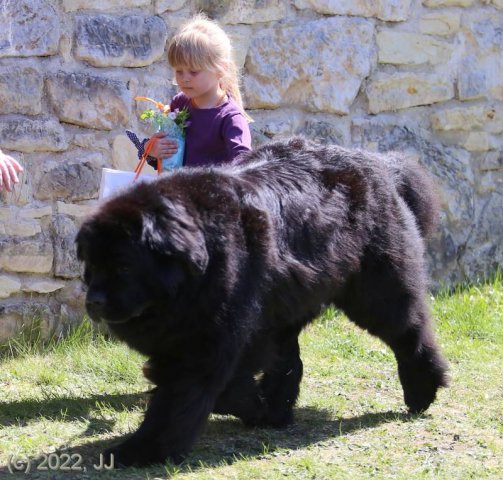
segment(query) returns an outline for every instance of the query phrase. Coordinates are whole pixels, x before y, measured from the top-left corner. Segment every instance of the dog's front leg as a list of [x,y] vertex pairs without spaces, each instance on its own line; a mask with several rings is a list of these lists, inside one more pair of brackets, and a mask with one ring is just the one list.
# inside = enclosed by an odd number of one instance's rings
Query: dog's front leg
[[209,394],[197,385],[188,386],[185,392],[176,392],[171,388],[159,385],[154,391],[143,421],[140,427],[129,439],[118,445],[107,450],[105,457],[110,462],[113,453],[113,463],[116,467],[133,465],[140,466],[163,462],[169,460],[175,463],[180,463],[189,451],[213,407],[215,397]]
[[210,362],[195,370],[185,371],[181,367],[175,374],[173,370],[153,391],[143,422],[139,428],[131,437],[121,444],[108,450],[105,455],[107,461],[111,461],[110,454],[114,455],[115,466],[146,465],[168,461],[180,463],[190,450],[209,415],[213,409],[217,398],[234,371],[237,355],[224,355],[209,356],[220,360],[216,362]]

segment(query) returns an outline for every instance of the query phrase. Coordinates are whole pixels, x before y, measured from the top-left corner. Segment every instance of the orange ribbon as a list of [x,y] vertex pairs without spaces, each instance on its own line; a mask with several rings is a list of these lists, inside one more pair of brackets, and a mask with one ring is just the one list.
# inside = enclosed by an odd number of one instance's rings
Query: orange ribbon
[[148,101],[153,103],[158,109],[164,113],[169,113],[170,109],[169,105],[166,105],[158,101],[152,99],[148,97],[141,96],[137,96],[133,98],[138,101],[139,100]]
[[[154,145],[157,140],[156,138],[151,138],[147,143],[143,154],[141,158],[135,168],[133,173],[136,173],[135,177],[133,180],[134,183],[138,178],[141,172]],[[162,163],[161,165],[161,159],[157,158],[157,168],[158,176],[161,172]]]
[[[136,167],[134,171],[136,175],[133,181],[136,181],[139,176],[144,165],[145,164],[156,139],[152,138],[147,143],[144,153]],[[152,102],[161,112],[166,113],[170,112],[170,107],[158,101],[152,99],[148,97],[141,96],[137,96],[133,98],[138,101],[140,100]],[[158,175],[161,173],[162,163],[160,158],[157,158],[157,169]]]

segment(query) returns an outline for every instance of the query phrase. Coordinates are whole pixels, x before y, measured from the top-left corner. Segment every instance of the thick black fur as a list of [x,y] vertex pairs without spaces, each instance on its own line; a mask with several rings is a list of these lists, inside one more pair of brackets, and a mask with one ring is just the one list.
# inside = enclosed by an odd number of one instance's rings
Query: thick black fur
[[435,343],[427,304],[423,237],[433,228],[436,210],[430,179],[419,166],[395,155],[380,155],[309,143],[297,137],[288,142],[269,144],[248,155],[240,165],[209,169],[184,169],[149,184],[140,184],[106,202],[82,227],[77,238],[79,258],[84,261],[88,312],[95,321],[104,321],[116,336],[149,358],[145,373],[157,384],[141,427],[125,442],[110,450],[120,465],[143,465],[170,459],[178,462],[188,453],[210,412],[236,415],[248,425],[283,426],[291,422],[303,369],[298,347],[298,333],[320,313],[321,306],[333,303],[345,312],[351,320],[388,344],[395,354],[406,404],[412,412],[425,411],[434,400],[438,388],[446,385],[446,365]]

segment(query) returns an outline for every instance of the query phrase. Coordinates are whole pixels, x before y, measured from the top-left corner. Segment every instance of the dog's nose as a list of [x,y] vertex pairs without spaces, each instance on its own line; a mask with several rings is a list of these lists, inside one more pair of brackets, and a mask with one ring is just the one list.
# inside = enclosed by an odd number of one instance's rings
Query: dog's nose
[[89,291],[86,298],[86,309],[89,315],[93,321],[98,322],[101,320],[106,303],[106,297],[103,292],[95,291]]

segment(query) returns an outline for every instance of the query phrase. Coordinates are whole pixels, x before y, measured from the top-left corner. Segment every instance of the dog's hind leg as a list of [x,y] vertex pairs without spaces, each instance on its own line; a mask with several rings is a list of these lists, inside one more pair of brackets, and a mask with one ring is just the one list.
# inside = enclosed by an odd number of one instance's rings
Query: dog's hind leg
[[367,276],[361,275],[353,279],[346,292],[345,298],[339,304],[351,320],[382,340],[391,347],[397,360],[399,377],[403,388],[405,402],[411,412],[416,413],[426,410],[434,400],[438,389],[447,385],[447,365],[441,354],[434,338],[429,310],[425,300],[427,290],[411,286],[395,273],[392,267],[385,267],[381,265],[378,273],[374,271],[372,275],[367,272]]
[[392,336],[387,335],[382,339],[391,346],[397,360],[399,376],[404,393],[404,399],[411,413],[418,413],[426,410],[435,399],[438,388],[447,386],[447,364],[442,356],[434,338],[428,307],[421,301],[416,300],[409,307],[407,313],[408,321],[404,328],[396,332]]
[[245,425],[250,426],[260,425],[263,421],[266,411],[265,404],[261,395],[257,380],[252,372],[238,370],[236,376],[231,380],[224,390],[219,396],[216,401],[213,413],[236,416],[242,420]]

